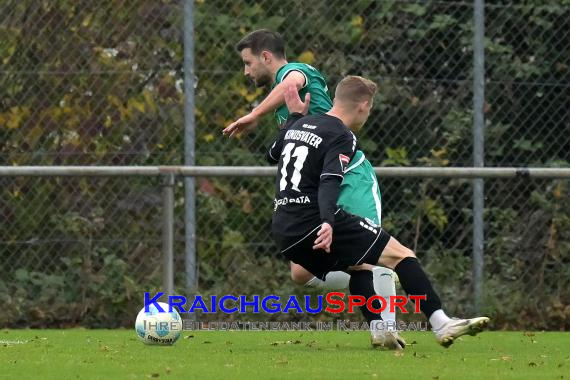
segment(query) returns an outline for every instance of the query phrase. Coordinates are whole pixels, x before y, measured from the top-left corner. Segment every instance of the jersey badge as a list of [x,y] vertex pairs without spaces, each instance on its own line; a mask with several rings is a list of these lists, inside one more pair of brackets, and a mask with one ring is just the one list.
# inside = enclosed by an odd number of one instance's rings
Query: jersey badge
[[348,164],[350,161],[350,157],[347,156],[343,154],[339,154],[339,158],[341,165],[343,173],[346,171]]

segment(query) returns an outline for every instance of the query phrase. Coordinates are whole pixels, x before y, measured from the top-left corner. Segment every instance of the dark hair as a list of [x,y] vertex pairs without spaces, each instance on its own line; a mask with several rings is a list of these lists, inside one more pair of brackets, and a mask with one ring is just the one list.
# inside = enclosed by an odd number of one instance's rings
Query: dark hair
[[285,47],[283,38],[279,33],[264,29],[260,29],[250,33],[241,39],[236,45],[236,49],[239,53],[246,48],[250,48],[253,54],[258,55],[265,50],[270,52],[278,58],[285,58]]

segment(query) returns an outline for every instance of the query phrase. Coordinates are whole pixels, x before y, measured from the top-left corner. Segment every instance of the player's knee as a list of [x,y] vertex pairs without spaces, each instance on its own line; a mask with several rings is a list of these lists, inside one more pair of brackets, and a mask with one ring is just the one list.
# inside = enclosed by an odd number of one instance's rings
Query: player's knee
[[412,258],[416,258],[416,255],[414,251],[406,247],[400,243],[392,237],[389,241],[385,248],[380,257],[379,264],[393,270],[401,261],[408,257]]
[[304,285],[310,279],[306,279],[306,276],[305,276],[294,271],[292,271],[291,274],[291,278],[294,283],[298,285]]
[[402,258],[410,257],[415,258],[416,258],[416,256],[415,252],[410,249],[406,248],[406,249]]
[[416,258],[415,252],[410,249],[406,248],[404,250],[400,251],[398,257],[396,257],[392,264],[392,270],[396,266],[403,260],[407,258]]
[[291,278],[294,283],[298,285],[304,285],[310,280],[314,277],[314,276],[305,270],[304,268],[294,265],[292,266],[291,267],[291,273],[290,271]]

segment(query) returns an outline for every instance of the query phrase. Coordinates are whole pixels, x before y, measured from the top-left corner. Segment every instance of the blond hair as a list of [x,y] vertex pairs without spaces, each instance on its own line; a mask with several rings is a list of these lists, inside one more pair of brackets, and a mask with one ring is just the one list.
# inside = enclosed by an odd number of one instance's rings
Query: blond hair
[[366,101],[372,101],[373,98],[377,90],[377,84],[366,78],[358,76],[347,76],[341,80],[337,86],[335,92],[335,99],[344,102],[358,103]]

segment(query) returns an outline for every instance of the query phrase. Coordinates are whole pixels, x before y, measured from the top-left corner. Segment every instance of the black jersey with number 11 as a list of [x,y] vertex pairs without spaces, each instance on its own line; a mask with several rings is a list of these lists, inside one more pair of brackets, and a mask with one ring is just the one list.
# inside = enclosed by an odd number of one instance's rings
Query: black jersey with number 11
[[269,162],[278,163],[272,230],[277,242],[281,245],[314,229],[324,222],[333,225],[340,188],[344,173],[356,150],[356,138],[340,119],[326,114],[303,116],[294,113],[290,118],[267,153]]

